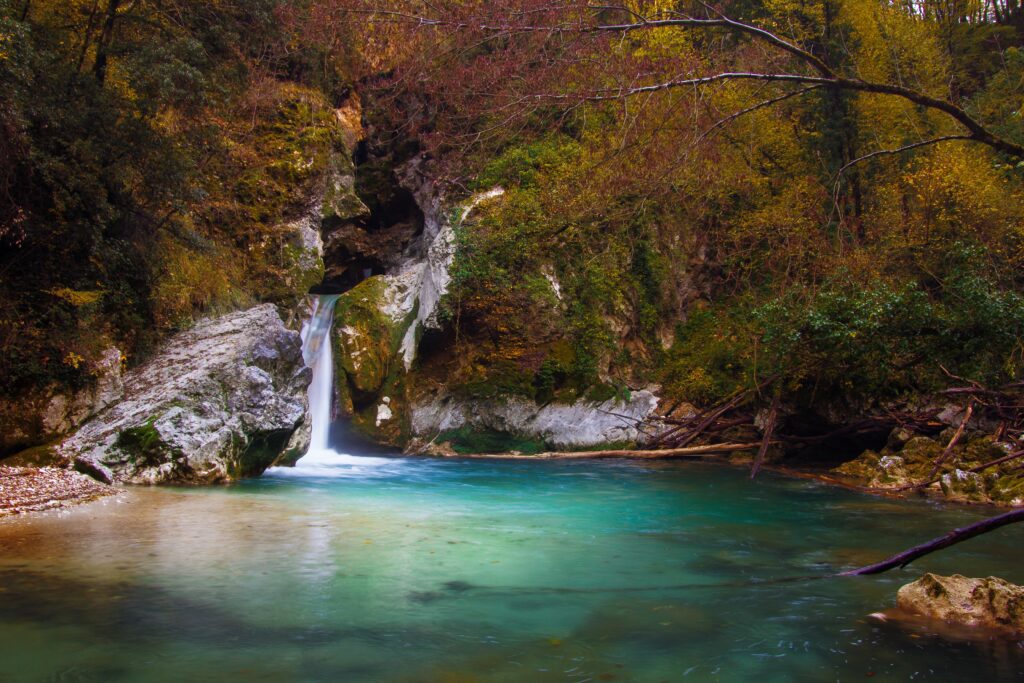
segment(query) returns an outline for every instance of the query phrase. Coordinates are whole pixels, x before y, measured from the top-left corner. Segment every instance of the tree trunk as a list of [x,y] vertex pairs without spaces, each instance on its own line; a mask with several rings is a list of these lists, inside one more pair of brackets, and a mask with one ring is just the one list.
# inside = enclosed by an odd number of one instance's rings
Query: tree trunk
[[517,454],[477,454],[453,456],[475,459],[553,460],[562,459],[598,459],[615,458],[638,459],[661,459],[683,457],[699,457],[748,450],[758,447],[758,443],[723,443],[716,444],[656,450],[608,450],[557,452],[544,452],[533,455]]
[[93,71],[96,80],[102,86],[106,80],[108,65],[108,54],[112,43],[117,20],[117,12],[122,0],[109,0],[102,30],[97,45],[97,51]]

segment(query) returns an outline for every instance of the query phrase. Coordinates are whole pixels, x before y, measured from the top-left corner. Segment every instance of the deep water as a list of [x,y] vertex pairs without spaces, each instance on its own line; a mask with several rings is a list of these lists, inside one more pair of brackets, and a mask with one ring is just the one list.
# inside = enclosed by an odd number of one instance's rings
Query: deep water
[[61,512],[0,521],[0,681],[342,681],[346,682],[699,681],[1020,680],[1024,672],[1022,650],[1015,642],[948,642],[927,631],[871,622],[865,615],[892,605],[897,587],[927,571],[999,576],[1024,584],[1024,530],[1012,526],[919,561],[910,568],[877,577],[771,582],[782,577],[823,575],[873,561],[991,512],[916,502],[892,502],[767,473],[751,483],[742,470],[688,463],[377,460],[267,476],[227,488],[132,490],[121,497]]

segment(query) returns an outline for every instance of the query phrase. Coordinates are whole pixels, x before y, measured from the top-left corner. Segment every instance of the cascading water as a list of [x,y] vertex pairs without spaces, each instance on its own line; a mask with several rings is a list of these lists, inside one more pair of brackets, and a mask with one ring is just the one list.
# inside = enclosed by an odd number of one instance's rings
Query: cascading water
[[273,474],[303,474],[307,473],[340,475],[367,466],[386,464],[392,461],[386,459],[363,457],[340,453],[330,447],[330,437],[332,414],[334,370],[331,337],[335,305],[340,295],[321,295],[314,298],[311,319],[304,325],[301,333],[303,358],[306,365],[313,370],[313,378],[308,390],[309,411],[311,419],[311,437],[309,449],[293,468],[273,468]]
[[333,322],[334,310],[339,295],[316,296],[310,321],[302,328],[302,350],[305,364],[313,370],[313,379],[308,389],[308,397],[312,426],[311,440],[307,456],[329,450],[329,436],[332,417],[333,383],[333,361],[330,334]]

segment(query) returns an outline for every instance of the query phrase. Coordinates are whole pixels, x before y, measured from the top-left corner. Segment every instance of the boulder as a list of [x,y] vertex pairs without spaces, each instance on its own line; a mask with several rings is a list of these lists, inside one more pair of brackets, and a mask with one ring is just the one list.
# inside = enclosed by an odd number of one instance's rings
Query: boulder
[[77,456],[73,464],[75,470],[105,484],[112,484],[114,481],[114,476],[111,470],[101,463],[91,458],[83,456]]
[[59,450],[78,465],[103,475],[108,469],[113,480],[132,483],[216,483],[261,473],[288,449],[303,450],[303,445],[292,440],[306,415],[306,391],[312,374],[302,361],[300,334],[285,327],[275,306],[269,304],[201,321],[194,328],[172,337],[150,361],[124,375],[123,398],[92,419],[62,444]]
[[[941,463],[937,473],[938,484],[931,484],[926,490],[933,493],[940,493],[949,500],[968,503],[990,503],[1014,506],[1024,505],[1024,472],[1018,469],[1019,461],[1009,461],[974,473],[970,470],[1009,454],[1016,447],[1010,443],[996,441],[991,435],[972,435],[962,438],[954,447],[951,454]],[[931,480],[936,462],[943,453],[955,430],[951,428],[935,439],[896,430],[892,433],[885,448],[880,452],[868,451],[834,469],[834,473],[847,478],[858,485],[880,489],[900,489]]]
[[405,311],[392,312],[389,297],[393,289],[384,276],[376,276],[368,279],[340,297],[336,305],[333,335],[335,345],[336,371],[339,375],[339,380],[344,382],[362,397],[375,397],[381,389],[391,369],[398,343],[408,322],[405,318]]
[[897,607],[906,612],[960,626],[1015,633],[1024,633],[1024,588],[996,577],[980,578],[970,578],[959,575],[943,576],[928,573],[917,580],[900,588],[897,594]]
[[645,437],[635,426],[654,413],[659,399],[649,390],[633,391],[627,400],[612,399],[602,402],[582,400],[571,403],[554,403],[538,406],[534,401],[518,397],[466,400],[447,395],[434,396],[417,401],[411,407],[412,435],[428,441],[446,432],[461,430],[507,434],[540,442],[553,449],[564,450],[578,450],[636,443]]
[[962,502],[988,502],[986,481],[982,475],[960,469],[956,469],[951,472],[942,475],[940,481],[941,490],[945,496],[951,500]]

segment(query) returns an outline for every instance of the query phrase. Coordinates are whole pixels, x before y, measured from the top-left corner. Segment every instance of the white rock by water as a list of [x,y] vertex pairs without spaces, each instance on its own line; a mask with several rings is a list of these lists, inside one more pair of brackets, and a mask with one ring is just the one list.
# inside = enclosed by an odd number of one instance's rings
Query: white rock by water
[[414,435],[428,440],[445,431],[467,426],[480,430],[492,430],[544,441],[553,448],[573,449],[605,446],[616,443],[641,441],[644,437],[635,426],[652,414],[657,407],[658,399],[650,390],[634,391],[627,401],[611,400],[600,402],[581,400],[571,404],[548,404],[540,408],[533,401],[517,398],[465,401],[449,397],[440,397],[415,403],[412,407],[412,430]]
[[287,450],[305,451],[309,430],[299,430],[306,412],[306,390],[312,374],[302,361],[300,334],[285,327],[275,306],[269,304],[199,322],[194,328],[172,337],[152,360],[124,375],[123,398],[92,419],[60,447],[65,455],[78,461],[93,461],[112,470],[115,480],[149,484],[169,482],[213,483],[260,473]]

